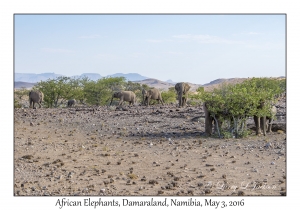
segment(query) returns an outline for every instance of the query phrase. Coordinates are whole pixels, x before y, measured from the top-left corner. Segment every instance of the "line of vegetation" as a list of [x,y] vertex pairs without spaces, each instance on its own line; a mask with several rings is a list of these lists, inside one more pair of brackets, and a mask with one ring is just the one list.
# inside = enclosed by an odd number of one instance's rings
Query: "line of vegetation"
[[[150,90],[148,89],[152,88],[145,84],[141,84],[129,81],[128,81],[123,77],[112,77],[102,78],[95,81],[91,80],[86,77],[82,78],[59,77],[55,79],[49,79],[45,81],[38,82],[32,89],[35,90],[41,90],[44,94],[44,99],[43,106],[48,108],[52,108],[61,106],[65,106],[69,99],[76,99],[80,104],[95,105],[100,106],[105,105],[109,105],[109,102],[112,96],[113,92],[118,91],[133,91],[136,95],[138,103],[142,101],[142,89]],[[165,103],[176,103],[176,93],[174,87],[166,91],[162,91],[162,97]],[[20,108],[21,106],[19,102],[24,96],[28,96],[29,90],[22,88],[22,89],[15,91],[15,99],[14,103],[16,108]],[[156,102],[154,100],[154,105]]]

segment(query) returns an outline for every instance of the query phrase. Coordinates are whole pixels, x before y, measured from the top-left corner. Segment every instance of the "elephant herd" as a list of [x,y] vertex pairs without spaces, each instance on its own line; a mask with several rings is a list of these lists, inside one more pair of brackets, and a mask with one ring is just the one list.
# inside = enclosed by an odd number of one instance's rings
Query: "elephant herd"
[[[155,100],[159,102],[163,105],[164,105],[161,94],[159,90],[155,88],[151,88],[153,89],[147,90],[143,89],[142,92],[143,97],[142,104],[148,106],[149,106],[151,100]],[[177,93],[177,97],[179,102],[179,107],[183,107],[186,106],[187,96],[189,91],[191,87],[187,83],[181,82],[182,83],[178,83],[175,85],[175,89]],[[129,102],[129,105],[134,104],[136,101],[136,96],[134,92],[130,91],[120,91],[118,92],[114,92],[112,96],[112,98],[110,104],[111,105],[114,98],[118,98],[119,100],[118,106],[119,104],[119,106],[123,104],[123,102]]]
[[[113,93],[110,104],[111,105],[114,98],[118,98],[119,100],[118,106],[119,104],[119,106],[123,104],[125,102],[129,102],[129,105],[132,105],[136,103],[136,96],[134,92],[130,91],[119,91]],[[151,88],[153,89],[147,90],[143,89],[142,91],[143,99],[142,104],[148,106],[151,100],[155,100],[159,102],[163,105],[164,105],[161,94],[159,90],[155,88]],[[177,93],[177,98],[179,102],[179,107],[184,107],[186,104],[187,98],[187,94],[190,89],[190,86],[186,83],[182,82],[175,85],[175,89]],[[39,104],[40,108],[43,101],[44,96],[42,92],[38,90],[33,90],[29,92],[29,97],[30,107],[35,108],[35,103]],[[69,99],[67,103],[67,107],[70,107],[75,106],[77,100],[73,99]]]
[[[254,120],[256,128],[256,134],[259,135],[262,129],[264,135],[266,135],[266,130],[270,132],[273,118],[276,114],[276,107],[274,106],[271,111],[272,115],[271,117],[262,117],[254,116]],[[178,106],[183,108],[186,104],[188,97],[188,92],[191,87],[188,83],[182,82],[175,85],[175,89],[177,94]],[[114,98],[119,98],[119,106],[128,101],[130,106],[136,103],[136,96],[134,92],[130,91],[119,91],[113,93],[110,104],[111,105]],[[143,105],[149,106],[150,100],[155,100],[159,102],[164,105],[160,91],[155,88],[148,90],[143,89],[142,92],[143,97],[142,104]],[[30,107],[35,108],[35,103],[37,103],[41,109],[41,104],[43,101],[44,95],[41,91],[37,90],[33,90],[29,92],[29,97]],[[207,108],[207,104],[203,102],[203,107],[205,115],[205,132],[208,136],[212,134],[212,127],[214,119],[209,112]],[[67,107],[75,106],[77,100],[73,99],[69,99],[67,103]],[[267,123],[266,125],[267,120],[268,122],[268,128],[266,129]],[[217,124],[219,123],[215,123],[215,126],[221,126]]]
[[[149,106],[150,100],[156,100],[162,104],[163,105],[164,105],[161,94],[159,90],[155,88],[151,88],[153,89],[147,90],[143,89],[142,92],[143,97],[142,104],[148,106]],[[136,101],[136,96],[134,92],[130,91],[121,91],[113,93],[110,105],[111,105],[114,98],[118,98],[119,100],[118,106],[119,104],[119,106],[123,104],[125,101],[129,102],[129,105],[134,104]]]

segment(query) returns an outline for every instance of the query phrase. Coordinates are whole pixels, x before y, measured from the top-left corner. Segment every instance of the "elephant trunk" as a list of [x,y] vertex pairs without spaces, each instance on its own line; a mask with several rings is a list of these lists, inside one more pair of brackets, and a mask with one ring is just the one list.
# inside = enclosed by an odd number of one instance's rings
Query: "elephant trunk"
[[183,92],[183,91],[182,86],[179,92],[179,107],[183,106],[182,100]]

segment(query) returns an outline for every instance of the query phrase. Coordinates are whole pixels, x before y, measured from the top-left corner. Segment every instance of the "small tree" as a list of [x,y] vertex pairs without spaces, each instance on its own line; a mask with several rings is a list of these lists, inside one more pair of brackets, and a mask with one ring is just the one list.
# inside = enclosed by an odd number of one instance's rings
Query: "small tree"
[[163,102],[167,104],[176,102],[177,95],[174,87],[171,87],[167,90],[169,91],[163,91],[161,92],[162,100],[165,101]]
[[46,103],[47,107],[58,107],[58,103],[60,100],[62,104],[65,100],[66,100],[74,96],[72,84],[71,82],[74,81],[69,77],[59,77],[55,79],[49,79],[45,81],[38,82],[33,88],[33,89],[37,89],[43,92],[44,94],[44,102]]
[[[216,89],[211,92],[205,92],[201,95],[201,99],[206,102],[209,111],[212,117],[216,120],[222,120],[222,122],[227,121],[229,126],[228,125],[224,132],[231,132],[237,137],[244,135],[245,127],[245,123],[248,117],[254,115],[259,117],[266,116],[270,115],[271,106],[275,103],[276,95],[280,94],[284,90],[280,87],[280,83],[277,79],[261,78],[253,78],[248,80],[247,80],[242,83],[233,85],[223,85]],[[223,132],[219,132],[219,137],[220,135]]]
[[89,81],[85,83],[83,91],[87,101],[87,103],[98,106],[101,105],[105,105],[111,99],[113,91],[121,91],[125,84],[125,78],[123,77],[115,77],[113,78],[102,78],[96,81]]

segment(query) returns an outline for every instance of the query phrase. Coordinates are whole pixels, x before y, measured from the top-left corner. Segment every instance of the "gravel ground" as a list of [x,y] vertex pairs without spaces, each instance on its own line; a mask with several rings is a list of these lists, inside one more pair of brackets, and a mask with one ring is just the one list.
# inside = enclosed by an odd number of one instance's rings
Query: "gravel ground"
[[[161,196],[177,195],[286,195],[286,136],[285,129],[278,130],[275,125],[275,130],[266,136],[257,136],[253,134],[243,139],[221,139],[204,136],[204,115],[202,107],[194,107],[178,108],[174,106],[163,106],[155,105],[150,107],[136,106],[130,107],[126,106],[121,109],[114,107],[84,107],[49,109],[15,109],[14,138],[14,192],[16,196],[29,195],[33,196],[52,195],[87,195],[91,196],[138,195]],[[286,110],[285,101],[280,101],[277,105],[278,111],[276,125],[285,125],[285,116]],[[248,126],[253,127],[253,120],[249,119]]]

